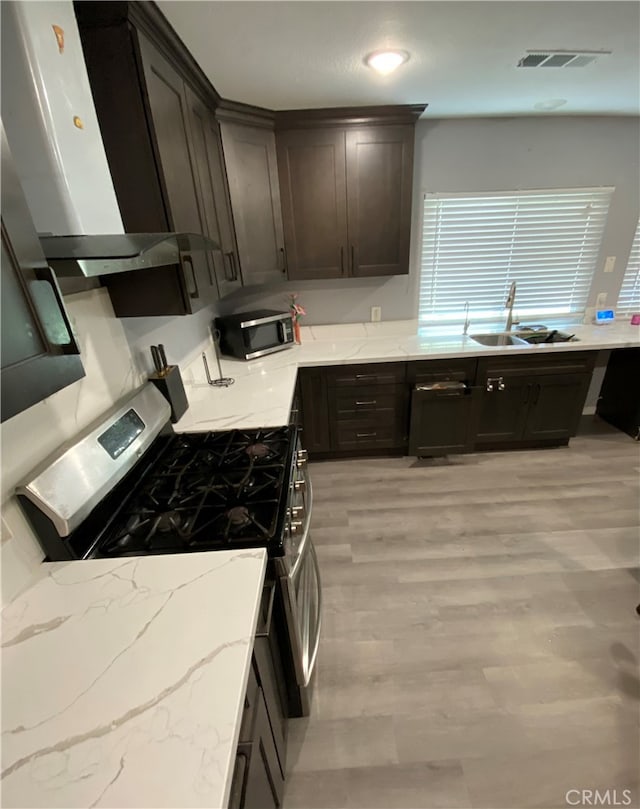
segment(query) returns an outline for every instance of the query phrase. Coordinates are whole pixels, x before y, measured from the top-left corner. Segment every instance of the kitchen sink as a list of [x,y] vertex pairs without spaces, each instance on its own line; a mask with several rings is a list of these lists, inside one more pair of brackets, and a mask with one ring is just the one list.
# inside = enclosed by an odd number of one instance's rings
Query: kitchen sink
[[487,346],[505,346],[509,345],[526,346],[531,345],[528,341],[511,333],[499,333],[469,334],[471,339],[480,344]]

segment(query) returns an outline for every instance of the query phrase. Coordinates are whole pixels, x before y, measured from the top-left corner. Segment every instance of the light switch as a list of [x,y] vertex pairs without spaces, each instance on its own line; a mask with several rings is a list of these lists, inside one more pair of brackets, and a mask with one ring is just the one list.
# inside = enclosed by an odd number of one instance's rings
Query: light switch
[[604,271],[606,273],[610,273],[614,271],[615,264],[616,258],[615,256],[609,256],[605,258]]

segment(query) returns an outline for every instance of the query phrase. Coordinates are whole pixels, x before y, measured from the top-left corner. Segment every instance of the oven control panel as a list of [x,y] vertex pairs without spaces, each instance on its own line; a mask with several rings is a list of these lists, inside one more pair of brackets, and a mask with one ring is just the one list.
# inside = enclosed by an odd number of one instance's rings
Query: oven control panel
[[113,459],[118,458],[133,442],[144,431],[145,425],[143,421],[135,410],[131,408],[97,438],[98,443],[104,448]]

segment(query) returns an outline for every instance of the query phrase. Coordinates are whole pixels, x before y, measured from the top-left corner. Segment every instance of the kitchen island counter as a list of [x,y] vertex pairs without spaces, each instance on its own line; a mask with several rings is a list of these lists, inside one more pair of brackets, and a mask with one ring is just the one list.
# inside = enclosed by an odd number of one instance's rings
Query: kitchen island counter
[[[459,357],[483,357],[504,354],[517,355],[579,351],[591,351],[638,346],[640,342],[640,329],[627,321],[605,326],[573,326],[565,328],[579,339],[574,342],[520,346],[489,347],[478,344],[468,336],[439,334],[425,330],[419,330],[415,321],[386,322],[302,327],[302,344],[250,362],[221,357],[222,373],[236,381],[228,388],[207,385],[201,357],[196,358],[183,371],[189,408],[174,428],[178,431],[201,431],[282,426],[288,423],[298,367],[310,367],[378,362],[425,360]],[[216,367],[211,348],[207,352],[210,367]],[[470,332],[488,330],[479,328]]]
[[2,689],[2,805],[6,807],[222,807],[227,805],[266,564],[265,549],[94,560],[43,564],[37,581],[3,610]]

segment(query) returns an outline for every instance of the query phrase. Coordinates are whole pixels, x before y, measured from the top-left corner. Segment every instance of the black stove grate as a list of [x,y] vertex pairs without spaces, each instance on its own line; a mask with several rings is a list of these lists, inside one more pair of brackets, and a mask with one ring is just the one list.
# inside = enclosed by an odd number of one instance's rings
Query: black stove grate
[[100,541],[97,550],[99,556],[120,556],[230,548],[267,546],[281,543],[295,429],[286,427],[272,430],[231,431],[222,433],[194,433],[178,435],[160,461],[150,471]]

